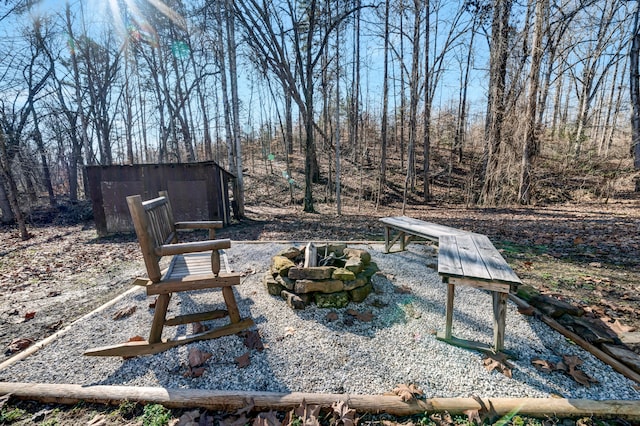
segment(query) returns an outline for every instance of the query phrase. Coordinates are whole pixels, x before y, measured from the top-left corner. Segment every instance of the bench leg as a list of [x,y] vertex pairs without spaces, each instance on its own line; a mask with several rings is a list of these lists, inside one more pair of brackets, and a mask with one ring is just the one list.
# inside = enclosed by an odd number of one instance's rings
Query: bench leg
[[241,320],[238,308],[236,302],[232,287],[228,286],[222,288],[223,298],[224,296],[225,303],[227,307],[230,319],[232,323],[237,323]]
[[390,247],[391,247],[390,242],[390,238],[391,234],[390,227],[386,226],[385,226],[384,230],[385,236],[385,253],[389,253]]
[[448,283],[447,293],[446,308],[446,324],[445,328],[444,339],[450,340],[452,336],[452,324],[454,303],[455,289],[455,285]]
[[498,292],[492,292],[493,300],[493,309],[494,317],[493,321],[494,339],[494,349],[497,353],[504,349],[504,342],[506,318],[506,306],[508,295],[508,293]]
[[163,328],[165,324],[166,314],[171,297],[171,294],[160,294],[156,300],[154,316],[148,341],[151,343],[156,343],[161,341],[162,334]]
[[405,237],[405,233],[401,231],[400,230],[400,235],[399,233],[400,239],[400,247],[401,251],[405,251],[406,242]]

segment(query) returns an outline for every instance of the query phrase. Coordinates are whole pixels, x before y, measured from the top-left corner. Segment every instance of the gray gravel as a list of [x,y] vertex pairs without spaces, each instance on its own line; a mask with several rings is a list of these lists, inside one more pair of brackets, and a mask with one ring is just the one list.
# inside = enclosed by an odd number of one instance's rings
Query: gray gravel
[[[484,367],[480,353],[459,348],[436,340],[434,332],[443,328],[446,290],[437,273],[426,265],[436,263],[436,253],[432,246],[413,244],[403,253],[384,254],[382,245],[355,246],[369,250],[382,271],[373,277],[375,291],[363,302],[336,311],[338,319],[330,322],[326,317],[331,310],[312,306],[302,311],[293,311],[281,300],[267,294],[261,279],[269,264],[271,256],[288,245],[275,243],[255,244],[234,243],[227,253],[232,269],[247,274],[236,288],[241,315],[253,317],[265,346],[265,351],[250,350],[250,366],[238,368],[234,359],[248,351],[240,337],[230,336],[175,348],[156,355],[131,359],[83,357],[82,353],[88,348],[123,342],[138,334],[146,337],[153,315],[143,288],[129,294],[114,305],[76,324],[69,332],[34,354],[0,372],[0,381],[145,386],[204,389],[373,394],[388,392],[400,383],[414,383],[424,390],[427,397],[547,397],[554,395],[570,398],[637,400],[640,396],[633,383],[536,319],[518,314],[515,305],[509,302],[505,347],[517,355],[511,379],[495,371],[489,373]],[[492,343],[491,297],[486,292],[461,286],[455,294],[454,333],[457,337]],[[588,388],[560,373],[540,373],[530,363],[536,357],[558,362],[563,354],[576,355],[585,362],[580,368],[599,382]],[[222,299],[220,291],[174,295],[170,308],[172,314],[191,311],[194,304],[220,306]],[[188,349],[195,346],[214,355],[207,361],[204,375],[197,378],[185,377]],[[372,322],[351,321],[346,309],[373,312]],[[125,320],[111,320],[114,311],[132,305],[138,306],[136,312]],[[168,327],[168,333],[184,334],[190,326]],[[410,293],[395,292],[401,285],[410,288]]]

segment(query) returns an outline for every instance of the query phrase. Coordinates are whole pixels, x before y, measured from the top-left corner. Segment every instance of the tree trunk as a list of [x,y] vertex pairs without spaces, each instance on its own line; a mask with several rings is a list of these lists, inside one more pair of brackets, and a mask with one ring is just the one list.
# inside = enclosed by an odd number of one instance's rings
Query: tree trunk
[[531,204],[531,188],[532,182],[531,171],[535,153],[537,144],[537,103],[539,87],[540,70],[542,59],[543,18],[547,8],[547,0],[536,0],[535,9],[534,39],[531,48],[531,66],[529,78],[528,101],[525,116],[525,136],[523,145],[522,164],[518,198],[520,203],[526,205]]
[[430,46],[430,5],[429,0],[425,0],[425,5],[425,49],[424,101],[425,107],[423,121],[423,153],[423,197],[425,203],[431,201],[430,184],[430,150],[431,142],[430,138],[431,118],[431,112],[432,96],[430,82],[431,75],[429,62],[430,58],[429,52]]
[[2,218],[1,219],[2,223],[11,223],[14,221],[15,217],[13,213],[9,199],[7,195],[6,187],[6,183],[3,178],[3,176],[0,172],[0,210],[2,214]]
[[[630,95],[632,107],[631,122],[632,131],[631,148],[633,156],[635,170],[640,170],[640,69],[640,28],[639,24],[640,8],[640,2],[637,2],[635,12],[632,43],[629,55],[630,61]],[[636,185],[636,190],[638,189],[638,185]]]
[[231,91],[233,122],[233,139],[234,143],[236,160],[237,194],[234,194],[236,198],[238,219],[244,218],[244,186],[240,127],[239,100],[237,82],[236,51],[235,28],[235,24],[233,20],[232,5],[231,0],[226,0],[225,5],[227,37],[227,45],[229,61],[229,71]]
[[488,106],[485,133],[485,152],[483,157],[484,180],[479,202],[484,205],[491,205],[495,204],[497,196],[496,192],[498,187],[500,170],[499,158],[504,116],[504,98],[508,52],[509,23],[512,0],[493,0],[493,16],[491,38],[489,87]]
[[44,184],[48,194],[49,199],[49,203],[52,207],[57,205],[51,179],[50,171],[42,136],[40,130],[38,117],[34,109],[32,109],[32,114],[34,129],[34,138],[41,160]]
[[385,0],[385,16],[384,39],[384,60],[383,83],[383,96],[381,132],[381,158],[379,182],[378,197],[377,203],[384,197],[386,186],[387,155],[388,135],[388,107],[389,77],[388,73],[389,63],[389,26],[390,0]]
[[3,131],[0,131],[0,176],[2,181],[6,184],[5,191],[14,217],[18,226],[20,236],[22,240],[28,240],[31,236],[27,231],[25,218],[20,208],[18,200],[18,191],[16,183],[12,173],[11,172],[11,160],[10,160],[5,137]]

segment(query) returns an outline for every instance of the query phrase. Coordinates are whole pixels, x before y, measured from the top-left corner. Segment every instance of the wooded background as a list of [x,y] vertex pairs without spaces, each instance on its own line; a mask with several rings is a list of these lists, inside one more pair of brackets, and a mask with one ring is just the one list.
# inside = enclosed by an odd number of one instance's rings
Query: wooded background
[[614,161],[622,171],[640,170],[639,2],[616,0],[533,0],[399,1],[332,0],[217,1],[135,0],[67,1],[6,0],[0,3],[0,207],[3,222],[17,221],[22,237],[28,238],[24,211],[44,200],[54,206],[61,196],[74,201],[86,195],[85,165],[217,161],[237,176],[234,195],[240,217],[244,214],[244,176],[260,169],[279,178],[269,184],[285,186],[285,201],[303,203],[304,211],[314,211],[314,182],[325,188],[324,199],[333,202],[340,215],[343,181],[358,176],[353,187],[359,200],[385,204],[394,193],[428,202],[433,198],[432,184],[462,171],[465,202],[488,206],[535,202],[541,186],[558,184],[544,180],[540,170],[550,164],[567,170]]

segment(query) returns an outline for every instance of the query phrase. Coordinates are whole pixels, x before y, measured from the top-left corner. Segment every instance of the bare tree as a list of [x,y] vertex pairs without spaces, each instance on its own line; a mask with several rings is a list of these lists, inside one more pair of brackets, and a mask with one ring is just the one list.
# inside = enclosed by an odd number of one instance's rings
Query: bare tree
[[548,5],[547,0],[535,0],[535,18],[533,42],[531,46],[531,66],[529,74],[528,100],[525,115],[525,131],[523,144],[522,165],[518,198],[521,204],[530,204],[531,200],[531,192],[532,178],[531,173],[533,158],[536,151],[537,139],[537,105],[539,86],[540,72],[542,57],[542,45],[544,18]]
[[[640,1],[636,3],[636,8],[634,13],[633,36],[629,54],[630,62],[630,93],[632,108],[631,122],[632,132],[632,138],[631,145],[634,161],[634,168],[640,171],[640,73],[639,69],[640,65]],[[636,190],[640,190],[640,185],[636,184]]]
[[[316,154],[314,131],[318,129],[315,123],[314,111],[315,71],[327,45],[329,36],[339,24],[357,9],[352,9],[329,16],[321,14],[316,0],[311,0],[303,4],[296,5],[289,1],[283,2],[259,2],[255,0],[250,0],[243,2],[234,2],[239,23],[243,29],[246,41],[254,54],[259,56],[261,63],[284,83],[287,91],[296,103],[303,116],[305,135],[305,181],[304,212],[315,212],[312,190],[313,174],[317,169],[314,165]],[[327,19],[329,23],[325,32],[319,24],[320,19]],[[288,34],[288,39],[281,38],[280,34]]]
[[505,109],[505,85],[507,66],[509,30],[509,23],[512,4],[512,0],[494,0],[491,36],[488,105],[485,132],[485,152],[483,156],[483,185],[480,195],[480,204],[491,205],[495,203],[500,170],[499,163],[499,152],[501,143]]

